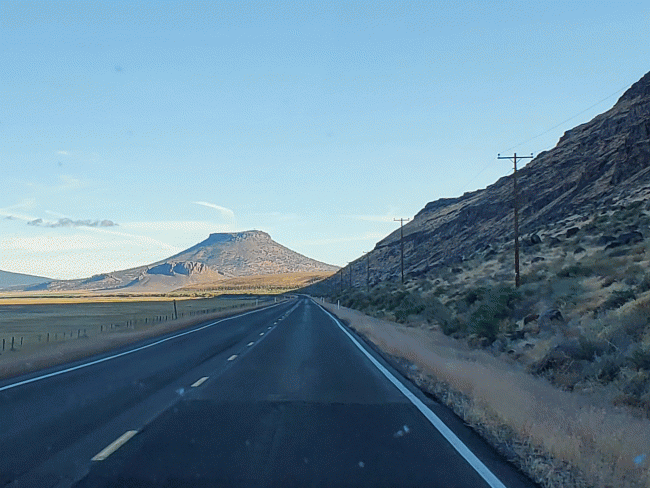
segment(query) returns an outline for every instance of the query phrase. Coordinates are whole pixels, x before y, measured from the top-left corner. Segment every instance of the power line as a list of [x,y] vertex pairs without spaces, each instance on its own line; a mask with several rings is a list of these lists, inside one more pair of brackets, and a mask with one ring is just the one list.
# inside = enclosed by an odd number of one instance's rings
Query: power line
[[561,122],[547,130],[513,146],[505,150],[509,151],[520,146],[529,142],[550,132],[555,129],[579,116],[588,111],[607,100],[611,98],[629,86],[625,84],[625,86],[617,90],[611,94],[587,108],[567,119]]
[[[574,115],[548,129],[528,139],[518,143],[505,150],[509,151],[549,133],[564,124],[587,112],[593,108],[616,95],[627,88],[627,84],[606,97],[600,100],[589,107]],[[491,161],[458,190],[457,194],[461,194],[464,190],[492,165]]]

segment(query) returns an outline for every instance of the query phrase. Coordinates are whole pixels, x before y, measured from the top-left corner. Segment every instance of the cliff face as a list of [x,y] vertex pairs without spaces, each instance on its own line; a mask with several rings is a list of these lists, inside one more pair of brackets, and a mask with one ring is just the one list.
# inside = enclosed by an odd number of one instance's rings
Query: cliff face
[[[650,72],[623,94],[614,107],[590,121],[566,132],[554,148],[538,155],[517,173],[520,211],[520,233],[524,235],[532,233],[549,223],[555,223],[571,217],[583,217],[607,209],[627,199],[641,198],[650,193]],[[441,199],[427,204],[404,228],[405,250],[405,272],[413,276],[422,275],[437,267],[462,261],[465,257],[513,239],[513,182],[510,174],[486,188],[455,198]],[[377,264],[378,279],[389,279],[399,274],[399,229],[378,243],[370,256]]]

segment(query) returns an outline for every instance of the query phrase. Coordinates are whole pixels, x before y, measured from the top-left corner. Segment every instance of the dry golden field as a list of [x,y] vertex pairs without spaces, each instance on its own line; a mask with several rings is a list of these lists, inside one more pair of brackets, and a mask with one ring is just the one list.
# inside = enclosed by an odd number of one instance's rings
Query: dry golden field
[[308,286],[330,277],[334,273],[330,272],[297,272],[293,273],[288,273],[268,275],[259,275],[231,278],[211,283],[204,283],[186,286],[175,291],[171,295],[185,295],[193,293],[198,293],[225,294],[229,293],[236,294],[248,293],[253,294],[274,294],[283,293]]
[[[170,297],[135,296],[127,297],[80,295],[22,296],[5,294],[0,296],[0,341],[4,340],[4,352],[0,344],[0,361],[0,365],[9,352],[15,353],[52,343],[88,338],[100,334],[116,334],[143,329],[150,329],[175,318],[174,299]],[[255,304],[255,299],[214,297],[199,299],[175,299],[176,309],[179,319]],[[14,351],[10,351],[13,341]]]

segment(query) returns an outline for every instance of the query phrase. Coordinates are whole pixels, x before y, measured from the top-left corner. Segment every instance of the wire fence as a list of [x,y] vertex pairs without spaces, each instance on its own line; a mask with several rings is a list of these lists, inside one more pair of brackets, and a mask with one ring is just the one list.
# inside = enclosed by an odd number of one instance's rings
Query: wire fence
[[67,330],[45,331],[39,333],[15,334],[4,336],[1,341],[0,355],[6,352],[19,352],[23,347],[65,342],[78,339],[84,339],[101,334],[131,331],[136,329],[143,330],[173,320],[200,316],[214,313],[230,309],[235,309],[267,302],[270,299],[253,299],[245,302],[235,303],[227,307],[216,307],[197,310],[176,311],[176,306],[172,313],[140,317],[119,321],[112,320],[89,327],[79,327]]

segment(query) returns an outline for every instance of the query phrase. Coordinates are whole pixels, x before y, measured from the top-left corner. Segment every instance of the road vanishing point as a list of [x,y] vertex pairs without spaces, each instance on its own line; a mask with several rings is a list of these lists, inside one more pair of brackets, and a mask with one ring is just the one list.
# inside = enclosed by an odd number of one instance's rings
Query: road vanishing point
[[77,362],[0,382],[0,486],[17,487],[317,487],[355,486],[365,487],[516,488],[537,486],[492,449],[449,410],[419,391],[376,351],[310,297],[299,297],[268,307],[209,322]]

